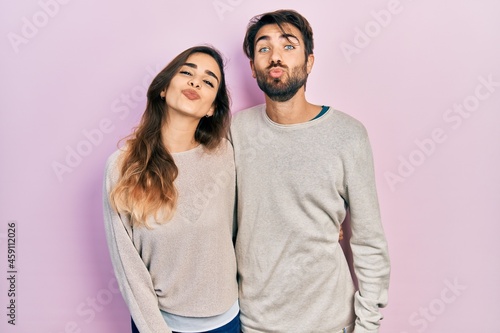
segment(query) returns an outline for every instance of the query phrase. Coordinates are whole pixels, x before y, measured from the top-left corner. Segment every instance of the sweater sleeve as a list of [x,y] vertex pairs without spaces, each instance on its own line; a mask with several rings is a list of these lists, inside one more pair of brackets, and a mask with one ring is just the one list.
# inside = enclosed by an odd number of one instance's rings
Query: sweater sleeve
[[123,297],[128,306],[130,312],[137,327],[141,333],[170,333],[172,332],[167,325],[159,309],[158,301],[149,272],[134,245],[130,236],[132,231],[127,219],[122,219],[118,213],[111,207],[109,196],[111,190],[116,182],[118,173],[115,159],[110,158],[106,167],[103,196],[105,228],[108,246],[115,274]]
[[352,148],[351,154],[352,158],[346,168],[348,201],[351,219],[352,236],[350,242],[353,255],[353,264],[359,288],[355,295],[354,307],[356,316],[354,333],[379,333],[380,320],[383,318],[379,308],[387,306],[390,265],[387,244],[381,221],[375,181],[372,151],[365,128],[361,127],[360,134]]

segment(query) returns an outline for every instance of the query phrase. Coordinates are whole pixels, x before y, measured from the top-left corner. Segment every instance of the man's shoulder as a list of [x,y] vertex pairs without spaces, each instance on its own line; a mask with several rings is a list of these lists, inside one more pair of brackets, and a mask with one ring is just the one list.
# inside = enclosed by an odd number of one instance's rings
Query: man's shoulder
[[332,109],[333,112],[332,123],[341,128],[345,131],[348,131],[352,133],[358,133],[362,135],[366,134],[366,129],[363,123],[359,120],[353,116],[344,112],[340,111],[336,109]]
[[254,118],[261,114],[265,109],[265,104],[260,104],[249,108],[238,111],[233,114],[232,118],[233,123],[247,120],[251,118]]
[[351,126],[356,127],[362,127],[364,126],[361,121],[356,118],[353,116],[345,112],[341,111],[337,109],[332,109],[332,110],[334,114],[335,121],[342,123],[342,124]]

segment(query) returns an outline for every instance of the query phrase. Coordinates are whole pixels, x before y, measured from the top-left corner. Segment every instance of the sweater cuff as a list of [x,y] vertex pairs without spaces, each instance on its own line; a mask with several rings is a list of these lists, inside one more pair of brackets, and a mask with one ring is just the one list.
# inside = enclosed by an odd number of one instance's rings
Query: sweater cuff
[[383,318],[382,314],[378,305],[374,300],[365,298],[361,296],[359,290],[355,294],[355,309],[356,317],[354,333],[379,333],[380,322]]

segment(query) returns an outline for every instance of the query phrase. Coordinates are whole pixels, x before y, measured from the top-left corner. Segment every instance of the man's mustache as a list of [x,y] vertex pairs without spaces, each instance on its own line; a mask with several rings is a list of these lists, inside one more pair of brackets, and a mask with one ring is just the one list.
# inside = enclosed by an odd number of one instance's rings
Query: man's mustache
[[267,70],[269,70],[273,68],[280,67],[284,69],[286,69],[289,67],[281,63],[281,61],[275,62],[273,61],[267,68]]

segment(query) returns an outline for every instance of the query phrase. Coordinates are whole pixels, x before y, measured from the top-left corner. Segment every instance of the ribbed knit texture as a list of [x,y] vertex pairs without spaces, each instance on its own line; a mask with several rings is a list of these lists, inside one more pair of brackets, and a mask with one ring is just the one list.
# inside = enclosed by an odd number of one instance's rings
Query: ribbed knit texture
[[[375,183],[371,149],[366,131],[361,123],[340,111],[331,109],[320,118],[304,123],[292,125],[282,125],[272,122],[265,113],[265,104],[234,114],[231,133],[235,151],[238,197],[238,228],[236,245],[240,290],[240,303],[243,332],[248,333],[266,332],[281,333],[333,333],[355,322],[355,333],[378,332],[381,316],[379,307],[386,306],[390,268],[386,241],[381,223]],[[352,231],[351,246],[354,258],[354,267],[359,283],[359,291],[355,290],[345,256],[338,242],[340,227],[346,216],[348,207],[350,211]]]
[[105,228],[111,258],[120,289],[136,324],[141,333],[171,333],[161,314],[160,310],[179,315],[191,317],[207,317],[222,314],[232,306],[237,298],[236,266],[234,250],[232,241],[235,193],[235,175],[233,151],[228,141],[224,139],[220,148],[212,152],[206,152],[202,145],[189,151],[172,154],[179,171],[175,184],[179,194],[177,210],[172,220],[160,226],[151,220],[152,230],[144,228],[133,228],[127,216],[118,214],[110,207],[109,194],[119,178],[121,150],[113,153],[107,161],[104,189],[104,206]]

